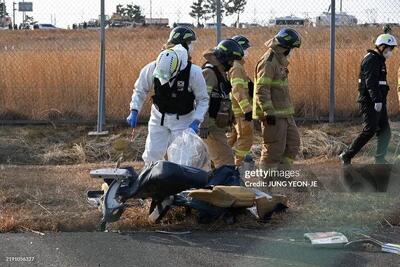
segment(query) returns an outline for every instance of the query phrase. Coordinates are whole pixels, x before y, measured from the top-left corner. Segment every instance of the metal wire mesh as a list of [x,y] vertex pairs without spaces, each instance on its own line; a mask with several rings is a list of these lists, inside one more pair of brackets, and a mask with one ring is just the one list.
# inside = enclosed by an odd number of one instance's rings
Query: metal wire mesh
[[[2,0],[6,7],[8,16],[0,12],[1,24],[5,29],[0,32],[0,119],[55,119],[59,118],[92,119],[96,118],[99,63],[99,27],[98,18],[100,10],[99,1],[33,1],[33,12],[26,12],[23,23],[23,12],[16,11],[16,24],[22,28],[28,25],[37,30],[8,30],[8,25],[12,23],[13,2]],[[199,65],[203,64],[202,52],[216,45],[215,21],[215,0],[178,0],[124,1],[108,0],[106,4],[107,23],[106,42],[106,107],[107,119],[123,119],[127,114],[134,83],[142,67],[155,59],[168,37],[171,27],[178,25],[187,25],[194,28],[198,36],[193,55],[193,62]],[[281,1],[259,0],[224,0],[222,4],[222,38],[228,38],[237,34],[247,35],[253,46],[246,64],[248,74],[253,77],[256,62],[266,49],[264,43],[283,27],[295,27],[303,37],[302,47],[293,54],[290,66],[289,84],[298,117],[319,118],[328,116],[330,61],[329,11],[330,0]],[[391,23],[394,36],[400,36],[400,2],[385,0],[366,1],[344,0],[337,1],[336,34],[336,116],[350,118],[357,114],[356,98],[359,66],[367,48],[373,48],[373,40],[383,31],[382,26]],[[396,53],[388,63],[389,81],[391,90],[389,97],[390,114],[398,114],[399,108],[397,93],[397,71],[400,54]],[[47,29],[45,24],[52,24],[61,29],[53,30]],[[142,112],[143,117],[149,114],[148,103]]]

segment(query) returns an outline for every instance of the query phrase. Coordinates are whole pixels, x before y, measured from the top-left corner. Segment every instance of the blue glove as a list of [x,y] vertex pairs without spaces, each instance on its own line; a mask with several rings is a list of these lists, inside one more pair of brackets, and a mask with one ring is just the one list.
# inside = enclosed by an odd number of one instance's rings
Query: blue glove
[[192,130],[196,133],[198,133],[199,129],[199,127],[200,121],[198,120],[194,120],[189,126],[189,128],[194,129]]
[[137,110],[131,110],[131,112],[129,116],[127,118],[127,123],[133,128],[135,128],[137,124],[138,112]]

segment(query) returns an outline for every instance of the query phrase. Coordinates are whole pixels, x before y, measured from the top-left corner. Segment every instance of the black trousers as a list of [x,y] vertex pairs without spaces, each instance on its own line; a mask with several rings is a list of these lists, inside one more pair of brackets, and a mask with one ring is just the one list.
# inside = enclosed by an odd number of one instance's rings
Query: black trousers
[[374,103],[360,103],[360,107],[363,119],[363,123],[364,127],[363,130],[357,138],[353,142],[349,148],[346,153],[348,157],[353,158],[372,137],[376,134],[378,139],[377,145],[377,149],[375,159],[383,159],[387,153],[387,149],[390,141],[391,136],[391,132],[388,118],[387,109],[386,105],[383,105],[382,110],[379,112],[375,111],[374,107]]

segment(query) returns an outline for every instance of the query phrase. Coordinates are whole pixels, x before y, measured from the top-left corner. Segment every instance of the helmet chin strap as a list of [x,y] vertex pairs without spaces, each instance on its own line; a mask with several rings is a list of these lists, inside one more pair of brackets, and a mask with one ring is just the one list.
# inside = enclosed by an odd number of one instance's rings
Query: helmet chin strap
[[380,46],[376,46],[376,48],[381,55],[383,55],[384,52],[387,47],[388,49],[388,46],[387,45],[383,45],[383,49],[382,50],[378,47]]
[[187,42],[185,42],[181,45],[188,51],[189,51],[189,46]]
[[229,61],[225,61],[223,64],[223,65],[225,69],[225,71],[229,71],[232,67],[233,66],[229,64]]

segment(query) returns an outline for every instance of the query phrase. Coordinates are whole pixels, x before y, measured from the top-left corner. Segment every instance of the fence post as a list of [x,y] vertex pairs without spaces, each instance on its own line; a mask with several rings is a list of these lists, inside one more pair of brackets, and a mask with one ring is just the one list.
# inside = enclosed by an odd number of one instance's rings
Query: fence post
[[16,24],[15,17],[15,11],[17,10],[16,7],[16,2],[13,2],[13,23],[12,27],[13,25],[13,30],[15,30],[15,28],[14,28]]
[[221,26],[222,22],[221,9],[221,0],[216,0],[216,13],[217,20],[216,31],[216,35],[217,45],[221,40]]
[[335,43],[336,25],[336,21],[335,19],[336,17],[335,0],[331,0],[331,13],[330,34],[330,83],[329,104],[329,123],[334,123],[335,119]]
[[96,135],[94,136],[103,135],[107,135],[109,131],[104,131],[105,121],[105,25],[105,0],[101,0],[101,4],[100,27],[101,28],[100,35],[100,62],[99,66],[98,101],[98,110],[97,127],[96,132],[90,132],[89,135]]

